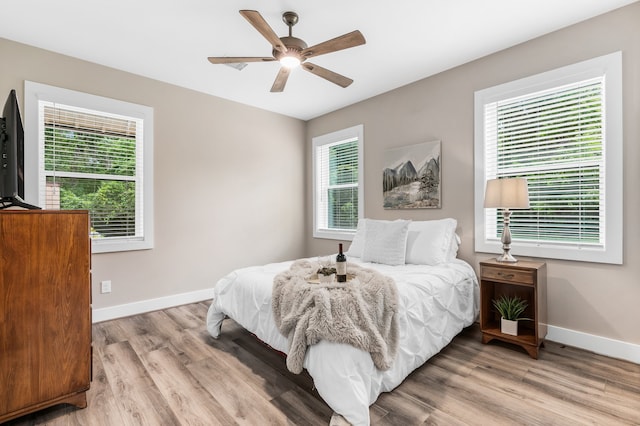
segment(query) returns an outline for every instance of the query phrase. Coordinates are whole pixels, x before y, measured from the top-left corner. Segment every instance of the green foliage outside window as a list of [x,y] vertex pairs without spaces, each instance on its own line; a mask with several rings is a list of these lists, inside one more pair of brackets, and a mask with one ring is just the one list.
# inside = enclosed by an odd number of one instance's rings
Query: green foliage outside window
[[332,146],[329,150],[329,189],[328,193],[329,199],[329,227],[340,229],[356,229],[358,220],[358,140]]
[[47,186],[59,190],[59,199],[47,200],[49,208],[72,209],[85,209],[91,212],[92,237],[118,237],[135,235],[135,181],[130,178],[135,177],[136,157],[136,140],[130,138],[75,131],[58,128],[46,128],[45,133],[45,169],[47,173]]

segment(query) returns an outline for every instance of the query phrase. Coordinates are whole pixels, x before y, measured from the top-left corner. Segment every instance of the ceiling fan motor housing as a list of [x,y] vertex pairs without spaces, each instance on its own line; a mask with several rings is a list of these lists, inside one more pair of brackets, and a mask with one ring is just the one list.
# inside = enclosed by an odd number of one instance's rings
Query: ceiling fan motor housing
[[301,62],[306,58],[302,58],[301,52],[308,47],[306,43],[302,40],[296,37],[288,36],[280,37],[280,39],[287,49],[287,52],[281,52],[276,49],[273,49],[272,53],[274,57],[278,60],[284,56],[294,56],[299,58]]

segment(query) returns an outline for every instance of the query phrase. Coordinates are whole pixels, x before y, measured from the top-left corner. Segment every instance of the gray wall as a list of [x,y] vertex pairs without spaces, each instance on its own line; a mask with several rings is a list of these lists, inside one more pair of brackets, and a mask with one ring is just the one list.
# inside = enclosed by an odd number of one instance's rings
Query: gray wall
[[[154,107],[154,135],[155,249],[140,251],[93,255],[93,307],[100,308],[211,288],[219,278],[234,268],[297,257],[304,251],[304,149],[305,122],[298,120],[50,52],[0,39],[0,94],[3,103],[11,88],[17,90],[23,112],[24,79]],[[99,283],[103,280],[112,280],[112,294],[99,294]]]
[[[459,255],[477,268],[478,262],[493,255],[474,252],[473,184],[474,132],[473,104],[475,91],[534,74],[620,50],[623,54],[624,114],[624,264],[620,266],[542,259],[548,262],[548,304],[550,325],[632,343],[640,344],[640,331],[637,306],[640,299],[640,222],[637,215],[640,210],[639,172],[640,150],[640,29],[640,3],[629,6],[547,35],[312,120],[307,124],[307,180],[311,186],[310,163],[312,137],[357,124],[364,123],[365,203],[365,217],[382,219],[406,218],[420,220],[454,217],[459,221],[458,231],[463,241]],[[385,149],[418,143],[439,138],[442,142],[442,209],[403,211],[382,209],[382,180],[383,154]],[[336,251],[336,241],[308,238],[307,253],[313,255]],[[307,193],[307,235],[312,234],[311,193]]]

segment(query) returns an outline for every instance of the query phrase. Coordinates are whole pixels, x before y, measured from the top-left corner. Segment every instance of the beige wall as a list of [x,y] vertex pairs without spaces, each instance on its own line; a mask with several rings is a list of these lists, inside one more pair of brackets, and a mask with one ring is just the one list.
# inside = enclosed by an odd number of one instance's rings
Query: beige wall
[[[473,113],[474,91],[619,50],[623,51],[624,117],[624,264],[620,266],[542,259],[548,261],[548,304],[550,325],[640,345],[640,334],[638,306],[640,299],[640,191],[637,186],[640,181],[640,32],[640,3],[627,7],[486,57],[393,91],[312,120],[307,125],[307,181],[310,187],[311,137],[358,124],[364,124],[365,200],[365,216],[382,219],[406,218],[425,220],[452,216],[459,221],[458,231],[463,240],[459,255],[476,267],[479,261],[492,255],[474,252],[473,183],[474,148],[473,143]],[[423,142],[439,138],[442,142],[442,208],[434,210],[400,211],[382,209],[382,157],[385,149]],[[308,238],[307,255],[335,252],[336,241]],[[307,193],[307,235],[312,234],[311,194]]]
[[[625,131],[624,193],[625,265],[618,266],[549,260],[549,323],[554,326],[640,344],[637,304],[640,296],[640,224],[637,218],[640,207],[640,168],[636,167],[640,157],[640,30],[640,3],[630,6],[484,58],[305,123],[289,118],[116,70],[0,39],[0,97],[14,87],[22,101],[24,79],[151,106],[155,112],[155,249],[144,251],[94,255],[93,260],[93,302],[96,309],[210,288],[217,279],[235,267],[336,251],[336,241],[312,239],[310,143],[311,137],[362,123],[365,131],[365,214],[373,218],[407,218],[420,220],[454,216],[459,222],[458,232],[463,238],[460,255],[474,265],[491,255],[473,252],[473,95],[476,90],[619,50],[623,50]],[[383,211],[381,179],[383,151],[387,149],[434,139],[442,139],[443,207],[437,210]],[[114,281],[112,294],[99,295],[98,282],[108,279]]]
[[[98,65],[0,39],[0,95],[3,103],[11,88],[17,89],[24,118],[23,90],[24,79],[154,107],[154,124],[155,248],[151,250],[93,255],[93,308],[106,307],[211,288],[218,278],[237,267],[297,257],[304,251],[304,150],[305,122]],[[100,280],[112,280],[112,294],[99,294]]]

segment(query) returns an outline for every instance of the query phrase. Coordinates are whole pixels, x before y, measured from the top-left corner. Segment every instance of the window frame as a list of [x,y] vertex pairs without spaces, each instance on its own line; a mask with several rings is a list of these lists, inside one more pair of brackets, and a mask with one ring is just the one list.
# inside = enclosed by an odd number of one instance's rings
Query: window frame
[[[318,198],[320,195],[320,172],[317,162],[319,161],[318,154],[319,148],[327,145],[350,141],[357,138],[358,148],[358,219],[364,218],[364,185],[363,152],[364,143],[363,134],[363,125],[361,124],[330,133],[318,136],[312,138],[312,174],[313,196],[313,237],[316,238],[351,241],[356,233],[356,228],[349,230],[327,229],[319,227],[319,215],[320,215]],[[328,215],[328,211],[323,213]]]
[[46,179],[42,174],[44,163],[44,153],[40,150],[45,146],[42,139],[44,124],[40,122],[39,106],[41,102],[56,103],[103,113],[107,116],[114,114],[142,120],[142,163],[135,166],[143,168],[140,183],[142,187],[141,215],[136,214],[136,220],[142,219],[142,236],[107,239],[92,239],[92,253],[102,253],[150,249],[154,248],[153,221],[154,215],[153,178],[153,108],[146,106],[29,81],[25,81],[25,198],[31,200],[41,200],[40,183]]
[[484,194],[487,178],[485,158],[486,153],[484,112],[486,104],[505,99],[515,98],[526,94],[554,88],[600,76],[604,76],[604,102],[603,147],[605,180],[604,193],[604,241],[602,247],[593,247],[568,242],[524,241],[513,238],[511,252],[516,255],[602,263],[623,264],[623,189],[622,76],[622,52],[616,52],[609,54],[475,92],[474,109],[475,126],[474,133],[475,180],[474,187],[475,252],[502,253],[502,244],[499,239],[487,238],[485,226],[489,209],[484,208]]

